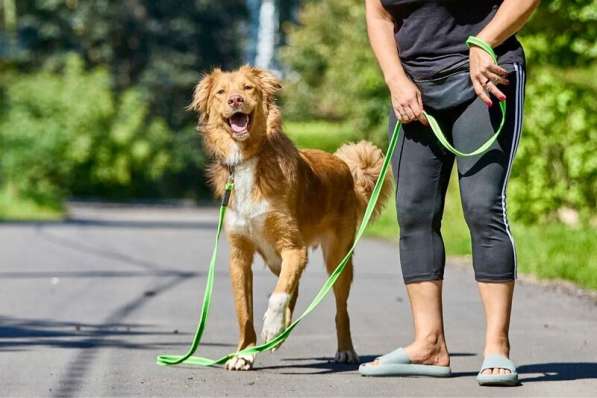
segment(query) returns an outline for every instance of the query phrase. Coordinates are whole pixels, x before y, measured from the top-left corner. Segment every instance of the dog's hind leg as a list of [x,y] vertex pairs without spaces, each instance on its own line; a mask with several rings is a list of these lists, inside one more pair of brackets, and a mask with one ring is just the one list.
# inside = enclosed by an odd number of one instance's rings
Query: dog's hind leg
[[[337,335],[338,348],[335,357],[336,361],[342,363],[358,363],[359,358],[353,347],[350,329],[350,323],[347,306],[347,302],[353,277],[353,268],[352,259],[350,259],[343,272],[337,280],[333,288],[336,302],[336,315],[335,319]],[[338,228],[337,230],[329,234],[322,242],[322,247],[326,266],[328,273],[333,272],[336,267],[348,251],[352,243],[352,235],[347,233],[345,235],[342,228]]]
[[[254,245],[244,237],[239,235],[230,235],[229,240],[231,248],[230,261],[229,267],[236,310],[240,332],[240,337],[237,351],[256,344],[256,335],[253,323],[253,276],[251,268],[255,251]],[[225,368],[229,370],[248,370],[252,368],[255,356],[253,355],[244,355],[231,358],[225,365]]]

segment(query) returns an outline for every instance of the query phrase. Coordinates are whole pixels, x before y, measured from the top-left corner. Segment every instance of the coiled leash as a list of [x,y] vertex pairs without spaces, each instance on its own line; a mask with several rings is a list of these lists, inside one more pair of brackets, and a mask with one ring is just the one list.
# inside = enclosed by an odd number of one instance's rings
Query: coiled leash
[[[209,266],[206,284],[199,322],[191,345],[186,355],[159,355],[155,361],[160,365],[174,365],[183,363],[191,365],[210,366],[223,364],[234,356],[250,355],[274,349],[286,340],[296,326],[309,314],[316,308],[329,292],[345,268],[365,230],[371,218],[398,141],[401,123],[398,121],[395,126],[386,152],[379,176],[377,180],[368,203],[361,223],[355,235],[354,243],[341,261],[325,282],[315,297],[303,313],[284,330],[271,340],[263,344],[246,348],[237,352],[230,353],[218,359],[211,359],[203,357],[193,356],[199,346],[207,321],[211,301],[218,248],[218,243],[222,230],[224,219],[230,196],[234,187],[233,174],[231,173],[225,187],[225,193],[220,207],[215,242]],[[449,143],[435,119],[430,115],[425,113],[434,134],[446,149],[458,156],[466,157],[479,155],[489,149],[500,133],[505,122],[506,104],[504,100],[500,104],[502,119],[498,129],[486,142],[473,152],[467,153],[460,152]],[[491,55],[497,65],[497,58],[491,46],[481,39],[471,36],[466,41],[467,46],[478,46]]]

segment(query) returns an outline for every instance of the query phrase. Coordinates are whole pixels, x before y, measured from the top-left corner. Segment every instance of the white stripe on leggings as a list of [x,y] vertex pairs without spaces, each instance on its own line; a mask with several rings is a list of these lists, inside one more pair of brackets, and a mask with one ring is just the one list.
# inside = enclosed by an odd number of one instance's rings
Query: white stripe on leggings
[[515,245],[507,219],[506,196],[507,185],[512,167],[513,162],[520,138],[522,127],[522,115],[524,110],[523,103],[524,79],[524,72],[519,64],[514,64],[516,75],[516,88],[515,93],[516,97],[515,108],[515,121],[513,134],[510,153],[506,174],[503,185],[501,194],[504,226],[512,245],[514,258],[514,277],[517,278],[517,258]]

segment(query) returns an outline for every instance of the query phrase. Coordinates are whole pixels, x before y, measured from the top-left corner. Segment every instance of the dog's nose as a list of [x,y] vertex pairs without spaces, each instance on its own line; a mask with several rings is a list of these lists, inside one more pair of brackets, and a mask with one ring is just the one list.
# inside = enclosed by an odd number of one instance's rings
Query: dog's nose
[[237,107],[244,103],[244,99],[242,96],[238,95],[234,95],[230,96],[227,102],[230,106],[235,107]]

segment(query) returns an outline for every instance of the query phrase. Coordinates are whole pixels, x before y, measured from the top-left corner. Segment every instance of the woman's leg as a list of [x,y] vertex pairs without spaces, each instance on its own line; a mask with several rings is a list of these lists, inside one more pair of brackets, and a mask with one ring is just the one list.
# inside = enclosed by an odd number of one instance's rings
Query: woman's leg
[[[445,252],[440,229],[446,191],[454,157],[443,149],[427,128],[416,122],[404,127],[402,133],[397,155],[393,163],[394,175],[397,180],[397,210],[400,227],[400,258],[403,276],[409,296],[414,324],[415,336],[414,341],[405,348],[412,362],[417,363],[445,366],[449,365],[449,357],[444,335],[442,309],[442,283],[445,260]],[[392,131],[395,120],[392,113],[390,120],[390,131]]]
[[407,290],[409,297],[414,324],[415,333],[415,337],[413,342],[405,348],[412,362],[416,363],[446,366],[450,365],[450,360],[444,334],[442,304],[442,280],[436,280],[434,281],[427,281],[415,282],[407,284]]
[[[473,253],[473,264],[486,315],[486,332],[485,355],[497,354],[509,357],[510,346],[508,336],[514,281],[516,274],[516,260],[514,243],[509,228],[506,215],[506,187],[512,164],[520,136],[522,121],[524,82],[524,69],[519,65],[514,65],[514,71],[509,74],[510,85],[504,88],[507,99],[507,119],[499,139],[489,151],[480,157],[466,158],[458,158],[459,182],[465,217],[471,233]],[[489,111],[478,98],[463,111],[453,125],[453,138],[456,146],[466,151],[471,150],[487,139],[499,122],[501,115],[496,106]],[[510,373],[507,369],[487,369],[484,374],[503,374]]]
[[[484,351],[485,356],[496,354],[509,358],[510,348],[509,340],[508,336],[512,301],[514,285],[514,280],[509,282],[495,283],[478,282],[480,292],[486,318],[486,341]],[[505,369],[485,369],[482,374],[506,374],[511,372]]]

